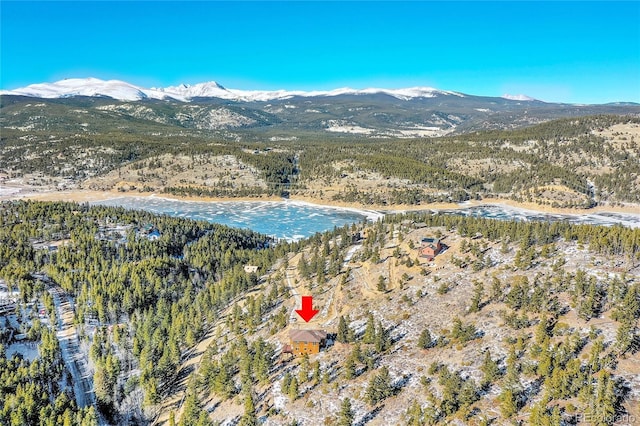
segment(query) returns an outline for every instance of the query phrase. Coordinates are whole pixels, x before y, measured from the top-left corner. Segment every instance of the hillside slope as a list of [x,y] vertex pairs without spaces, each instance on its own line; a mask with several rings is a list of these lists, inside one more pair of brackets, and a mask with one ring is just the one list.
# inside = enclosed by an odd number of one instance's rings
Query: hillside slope
[[[303,253],[289,254],[287,263],[267,278],[262,288],[241,300],[243,308],[231,311],[216,324],[216,337],[210,341],[181,396],[164,408],[160,424],[171,415],[188,423],[205,411],[211,420],[221,422],[256,417],[272,425],[344,424],[344,401],[348,398],[354,424],[474,424],[523,422],[530,425],[555,424],[561,420],[574,424],[624,424],[638,418],[640,391],[637,338],[639,288],[638,279],[638,231],[631,231],[636,248],[625,254],[594,236],[595,229],[576,227],[569,231],[551,231],[552,225],[516,227],[512,224],[481,220],[417,216],[395,216],[362,231],[366,238],[357,245],[342,242],[342,236],[317,238]],[[338,341],[316,355],[297,357],[281,353],[292,329],[323,329],[336,335]],[[291,322],[288,313],[300,306],[297,294],[311,294],[320,313],[309,323]],[[432,263],[416,256],[422,237],[439,236],[447,248]],[[284,307],[261,319],[258,306],[283,289],[286,285]],[[274,350],[275,360],[268,371],[262,370],[257,360],[245,365],[263,343]],[[352,259],[336,269],[331,269],[347,252],[355,253]],[[579,235],[592,235],[588,244],[578,243]],[[219,371],[226,369],[226,385],[220,382]],[[229,364],[233,359],[241,361],[238,369]],[[567,237],[552,237],[557,232]]]

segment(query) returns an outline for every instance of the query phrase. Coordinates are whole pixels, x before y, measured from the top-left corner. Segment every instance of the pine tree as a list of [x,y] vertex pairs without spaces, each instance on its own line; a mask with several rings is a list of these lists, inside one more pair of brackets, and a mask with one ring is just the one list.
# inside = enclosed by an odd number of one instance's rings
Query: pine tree
[[539,356],[539,361],[536,370],[537,374],[542,377],[548,377],[552,374],[553,370],[553,353],[551,350],[544,348]]
[[[611,374],[606,370],[605,370],[598,381],[596,389],[594,405],[597,409],[598,416],[595,418],[604,419],[610,419],[614,418],[616,410],[617,399],[614,380],[611,378]],[[601,424],[607,424],[602,420],[600,420]]]
[[354,416],[354,412],[352,408],[351,400],[348,398],[344,398],[342,401],[338,421],[338,426],[350,426],[353,424]]
[[506,418],[511,418],[518,410],[516,399],[515,395],[511,388],[506,387],[499,396],[501,415]]
[[489,350],[486,350],[483,362],[481,366],[481,370],[483,374],[481,385],[483,388],[489,385],[499,376],[500,370],[497,362],[492,359],[491,354]]
[[388,330],[384,328],[381,322],[378,322],[378,326],[375,335],[374,341],[376,352],[381,353],[385,352],[389,348],[391,344],[390,338]]
[[298,381],[296,377],[293,377],[290,384],[288,388],[288,395],[291,400],[291,401],[295,401],[299,396],[299,385]]
[[615,345],[616,349],[619,354],[623,355],[632,349],[634,343],[635,335],[635,327],[633,323],[627,322],[623,322],[618,328],[616,335],[616,340]]
[[321,374],[320,365],[319,361],[316,360],[312,365],[312,381],[316,384],[320,382]]
[[250,389],[246,393],[244,400],[244,413],[241,419],[240,424],[242,426],[256,426],[258,423],[255,410],[255,405],[252,393]]
[[620,323],[617,333],[615,345],[618,353],[622,355],[631,350],[637,349],[639,340],[636,323],[640,315],[640,286],[637,284],[629,287],[620,306],[615,309],[612,314],[612,318]]
[[304,253],[303,253],[298,263],[298,270],[302,278],[307,279],[310,277],[310,269],[309,265],[306,260]]
[[374,343],[376,334],[374,318],[373,319],[373,315],[370,311],[367,316],[367,323],[363,337],[363,342],[368,344],[373,343]]
[[600,295],[595,281],[591,281],[588,288],[586,294],[582,297],[580,299],[578,310],[578,316],[583,319],[588,321],[591,318],[597,316],[600,309]]
[[533,405],[531,409],[530,414],[528,421],[529,425],[534,426],[551,426],[548,417],[546,413],[547,409],[547,400],[543,398],[544,399]]
[[375,247],[372,252],[371,257],[371,262],[375,264],[379,263],[381,259],[380,258],[380,252],[378,247]]
[[425,422],[423,418],[424,414],[422,408],[418,402],[414,399],[412,401],[405,414],[404,420],[406,425],[411,426],[421,426],[425,424]]
[[356,374],[355,363],[352,355],[347,358],[347,359],[344,366],[344,375],[345,379],[349,380],[355,377]]
[[185,399],[183,411],[180,421],[180,426],[187,426],[198,423],[202,413],[204,412],[206,421],[208,421],[208,417],[207,417],[197,396],[195,385],[192,383],[190,383],[187,392],[187,396]]
[[298,383],[302,384],[308,381],[310,365],[309,361],[309,357],[307,353],[304,353],[301,359],[300,366],[299,378]]
[[366,368],[366,370],[373,370],[375,367],[375,354],[373,350],[368,348],[366,352],[363,356]]
[[204,410],[202,410],[199,416],[197,421],[194,426],[212,426],[212,422],[210,420],[208,416],[208,413]]
[[506,376],[505,378],[506,386],[512,389],[514,389],[520,386],[520,366],[518,362],[518,358],[515,351],[515,347],[513,345],[509,347],[509,351],[506,362]]
[[347,343],[352,342],[350,338],[353,333],[346,321],[345,317],[340,316],[337,334],[336,341],[343,343]]
[[377,290],[381,292],[385,292],[386,290],[386,280],[384,276],[380,275],[378,278],[377,286]]
[[421,333],[421,334],[418,340],[418,347],[422,349],[427,349],[431,347],[433,339],[428,329],[425,328]]
[[366,391],[366,398],[370,405],[374,405],[392,395],[393,391],[391,384],[391,381],[388,368],[385,366],[381,368],[379,373],[373,376]]
[[484,295],[484,287],[481,282],[475,280],[474,285],[474,291],[469,309],[470,313],[478,312],[480,309],[481,300]]
[[501,302],[503,299],[503,293],[502,284],[500,280],[496,277],[494,276],[492,280],[491,293],[491,300],[495,302]]
[[282,381],[281,388],[282,393],[287,394],[289,393],[289,389],[292,381],[292,376],[288,371],[284,376]]

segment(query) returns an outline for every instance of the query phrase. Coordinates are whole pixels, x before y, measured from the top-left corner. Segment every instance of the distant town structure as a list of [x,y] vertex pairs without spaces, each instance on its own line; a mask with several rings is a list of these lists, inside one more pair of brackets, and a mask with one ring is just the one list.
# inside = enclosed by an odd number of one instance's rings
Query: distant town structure
[[152,224],[148,223],[141,227],[137,232],[139,236],[144,237],[151,241],[155,241],[159,239],[161,236],[161,232]]
[[327,336],[326,331],[320,330],[303,330],[297,329],[295,330],[291,330],[289,335],[290,339],[290,343],[283,348],[283,353],[291,353],[296,356],[300,356],[304,354],[316,354],[320,352],[320,350],[326,346]]
[[248,264],[244,266],[244,269],[245,273],[257,273],[258,271],[258,266],[254,265],[248,265]]
[[421,240],[421,244],[419,248],[419,256],[431,260],[442,251],[443,247],[440,239],[431,237],[426,237]]

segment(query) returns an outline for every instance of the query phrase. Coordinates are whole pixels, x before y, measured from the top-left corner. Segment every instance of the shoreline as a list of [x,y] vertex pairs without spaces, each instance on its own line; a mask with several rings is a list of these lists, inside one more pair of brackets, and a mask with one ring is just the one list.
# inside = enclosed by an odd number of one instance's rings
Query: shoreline
[[218,203],[241,202],[283,202],[291,204],[308,205],[327,208],[333,208],[362,214],[375,221],[386,214],[435,210],[459,210],[473,207],[492,206],[498,206],[521,211],[525,213],[570,215],[577,216],[606,213],[614,213],[626,214],[640,217],[640,205],[610,206],[598,206],[587,209],[557,208],[525,202],[517,202],[512,200],[495,198],[489,198],[481,200],[472,200],[460,203],[436,203],[420,205],[366,205],[321,199],[305,196],[293,196],[287,199],[274,196],[252,197],[213,197],[179,196],[165,193],[149,192],[128,192],[84,190],[29,192],[22,192],[24,188],[10,187],[5,187],[16,191],[10,191],[4,196],[0,190],[0,201],[26,199],[40,201],[96,202],[120,198],[149,198],[191,202],[214,202]]

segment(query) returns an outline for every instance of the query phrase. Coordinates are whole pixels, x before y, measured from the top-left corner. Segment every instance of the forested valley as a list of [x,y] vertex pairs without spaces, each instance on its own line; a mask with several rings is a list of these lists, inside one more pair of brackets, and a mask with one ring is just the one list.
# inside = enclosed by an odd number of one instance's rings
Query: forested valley
[[298,137],[267,139],[248,130],[232,140],[200,132],[172,131],[165,125],[145,123],[120,131],[99,127],[97,131],[80,133],[52,124],[43,130],[12,127],[3,129],[0,151],[3,161],[0,178],[39,190],[81,189],[86,190],[165,193],[180,196],[213,197],[304,197],[324,201],[349,203],[362,206],[425,205],[435,202],[458,202],[473,199],[504,199],[558,208],[586,209],[599,205],[611,206],[640,202],[640,119],[633,116],[599,115],[555,120],[514,130],[484,130],[452,136],[412,139],[371,139],[347,135],[302,135]]

